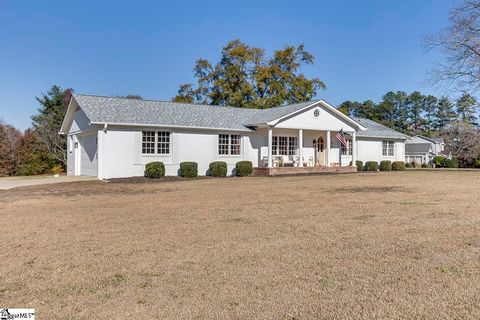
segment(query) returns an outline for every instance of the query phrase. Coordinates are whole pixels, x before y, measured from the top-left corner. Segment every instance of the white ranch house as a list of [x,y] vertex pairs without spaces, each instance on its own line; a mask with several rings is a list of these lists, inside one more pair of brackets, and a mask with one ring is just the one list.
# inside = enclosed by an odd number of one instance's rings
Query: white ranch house
[[[285,173],[354,171],[355,161],[405,160],[405,142],[407,136],[368,119],[347,117],[323,100],[312,101],[267,109],[253,109],[144,100],[74,94],[68,107],[60,133],[67,135],[68,175],[88,175],[103,179],[138,176],[143,176],[146,163],[160,161],[165,163],[166,175],[177,175],[180,162],[193,161],[198,163],[199,175],[206,175],[209,164],[214,161],[225,161],[231,174],[237,161],[246,160],[251,161],[259,174],[281,174],[284,167]],[[348,141],[348,148],[343,147],[335,136],[342,129]]]

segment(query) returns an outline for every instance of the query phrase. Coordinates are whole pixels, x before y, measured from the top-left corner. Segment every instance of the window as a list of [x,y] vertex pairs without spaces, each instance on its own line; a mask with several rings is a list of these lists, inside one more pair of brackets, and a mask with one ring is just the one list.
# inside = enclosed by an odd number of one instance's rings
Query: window
[[142,134],[142,153],[145,154],[154,154],[155,152],[155,132],[153,131],[143,131]]
[[218,154],[221,155],[240,155],[241,153],[241,136],[239,135],[219,134],[218,137]]
[[297,148],[298,144],[298,140],[297,137],[274,136],[272,138],[272,155],[276,156],[283,155],[296,155]]
[[297,138],[295,137],[291,137],[289,138],[288,151],[288,155],[294,155],[296,154],[297,144]]
[[351,156],[352,156],[353,152],[353,143],[351,139],[346,138],[347,146],[346,148],[342,143],[341,146],[342,155]]
[[157,153],[160,154],[169,154],[170,152],[170,133],[168,132],[157,132]]
[[277,136],[273,136],[272,139],[272,155],[277,156],[278,156],[278,138]]
[[166,155],[170,154],[170,132],[160,131],[142,131],[142,154],[155,154]]
[[279,155],[287,155],[288,153],[287,154],[288,141],[288,137],[279,137]]
[[395,145],[394,141],[382,141],[382,155],[385,156],[394,156]]
[[230,135],[230,154],[233,155],[240,155],[241,137],[240,135]]

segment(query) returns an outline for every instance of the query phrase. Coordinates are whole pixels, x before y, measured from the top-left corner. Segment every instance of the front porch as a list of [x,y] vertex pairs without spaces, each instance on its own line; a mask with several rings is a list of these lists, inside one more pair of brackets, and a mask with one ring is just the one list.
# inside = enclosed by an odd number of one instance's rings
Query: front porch
[[272,176],[287,175],[310,174],[327,174],[348,173],[352,173],[357,172],[357,166],[338,166],[332,167],[322,166],[300,167],[295,167],[291,166],[289,167],[274,167],[270,168],[266,167],[259,167],[253,168],[253,176]]
[[349,147],[344,147],[335,136],[338,131],[326,130],[299,129],[268,127],[263,129],[267,141],[267,148],[262,148],[257,167],[253,170],[255,175],[279,175],[302,174],[325,173],[344,173],[356,171],[355,161],[357,157],[356,132],[352,131],[345,132],[345,136]]

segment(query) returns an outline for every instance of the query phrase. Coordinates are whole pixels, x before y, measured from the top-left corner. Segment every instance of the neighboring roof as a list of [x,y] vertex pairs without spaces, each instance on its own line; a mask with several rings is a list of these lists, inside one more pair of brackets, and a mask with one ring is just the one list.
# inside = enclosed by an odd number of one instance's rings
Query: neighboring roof
[[408,139],[409,136],[395,130],[387,127],[370,119],[355,117],[352,119],[359,123],[368,129],[364,131],[358,131],[357,134],[358,137],[376,137],[385,138],[404,139]]
[[411,137],[413,138],[417,137],[423,139],[437,144],[441,144],[445,142],[444,141],[443,138],[435,138],[427,137],[419,135],[418,135]]
[[417,154],[422,153],[420,154],[430,153],[431,151],[431,144],[429,143],[417,143],[413,144],[405,144],[405,154]]

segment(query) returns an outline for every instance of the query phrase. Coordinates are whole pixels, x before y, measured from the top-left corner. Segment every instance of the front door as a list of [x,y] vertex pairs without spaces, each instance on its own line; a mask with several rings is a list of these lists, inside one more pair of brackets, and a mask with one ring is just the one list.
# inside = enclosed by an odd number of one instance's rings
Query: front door
[[316,164],[319,165],[324,165],[325,163],[325,145],[323,137],[319,137],[317,141],[317,151]]

